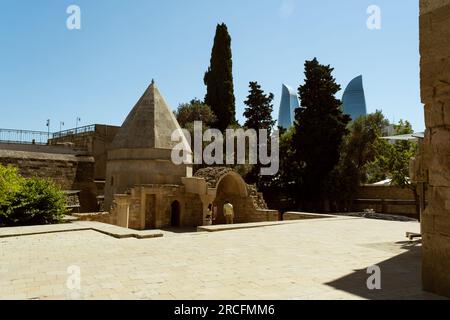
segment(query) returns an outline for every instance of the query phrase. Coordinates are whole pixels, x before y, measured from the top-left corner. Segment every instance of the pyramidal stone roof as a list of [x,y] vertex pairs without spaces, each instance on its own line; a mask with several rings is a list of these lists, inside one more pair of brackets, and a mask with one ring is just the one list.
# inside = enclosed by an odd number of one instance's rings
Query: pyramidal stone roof
[[[171,136],[174,131],[180,128],[175,116],[158,89],[153,80],[150,85],[131,111],[119,130],[111,145],[112,149],[138,149],[142,148],[171,149],[180,142],[171,142]],[[187,150],[191,150],[184,136],[183,139],[186,146]]]

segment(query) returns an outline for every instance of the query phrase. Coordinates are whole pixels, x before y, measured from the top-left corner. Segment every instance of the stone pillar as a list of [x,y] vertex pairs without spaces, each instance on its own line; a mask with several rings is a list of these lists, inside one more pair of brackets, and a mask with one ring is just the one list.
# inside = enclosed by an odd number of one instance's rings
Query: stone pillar
[[423,239],[423,286],[425,290],[442,295],[450,296],[450,0],[420,0],[420,42],[421,64],[421,93],[422,101],[425,105],[425,111],[426,133],[423,146],[423,166],[428,177],[429,195],[428,204],[423,213],[421,224]]
[[117,225],[121,227],[128,228],[129,224],[129,209],[130,205],[129,204],[128,197],[124,196],[116,195],[114,199],[114,207],[113,212],[116,216]]
[[202,204],[202,213],[203,211],[202,218],[202,226],[207,225],[206,221],[206,217],[209,213],[208,207],[210,203],[212,206],[215,196],[216,195],[207,194],[203,194],[205,195],[200,195],[200,197]]

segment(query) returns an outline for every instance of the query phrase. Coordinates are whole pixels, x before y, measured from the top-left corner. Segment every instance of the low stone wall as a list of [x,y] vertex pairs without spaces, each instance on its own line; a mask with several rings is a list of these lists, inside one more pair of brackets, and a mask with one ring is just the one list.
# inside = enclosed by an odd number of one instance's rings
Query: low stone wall
[[300,220],[310,219],[327,218],[334,218],[337,216],[322,214],[307,213],[301,212],[294,212],[291,211],[283,213],[282,218],[283,221]]
[[97,212],[93,213],[74,213],[70,215],[74,217],[79,221],[93,221],[111,224],[113,223],[113,215],[108,212]]
[[277,210],[263,209],[255,209],[254,212],[247,215],[248,220],[245,222],[260,222],[275,221],[279,221],[280,216],[278,211]]
[[400,215],[408,217],[416,217],[416,208],[414,195],[413,191],[407,188],[401,188],[396,186],[372,185],[360,186],[354,196],[353,203],[351,210],[355,212],[362,212],[366,209],[371,209],[378,213],[383,213],[387,214]]

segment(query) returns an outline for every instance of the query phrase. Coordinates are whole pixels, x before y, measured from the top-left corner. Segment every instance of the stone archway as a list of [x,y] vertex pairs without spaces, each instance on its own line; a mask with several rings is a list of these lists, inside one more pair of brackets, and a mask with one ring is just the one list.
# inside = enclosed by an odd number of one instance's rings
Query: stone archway
[[225,218],[223,212],[223,206],[225,201],[229,201],[233,205],[235,214],[234,219],[235,223],[239,223],[244,222],[245,212],[246,208],[245,205],[245,201],[248,195],[246,184],[245,182],[239,174],[233,171],[229,171],[229,172],[221,176],[217,183],[216,188],[216,196],[214,202],[218,207],[218,211],[217,216],[213,223],[216,224],[225,224]]

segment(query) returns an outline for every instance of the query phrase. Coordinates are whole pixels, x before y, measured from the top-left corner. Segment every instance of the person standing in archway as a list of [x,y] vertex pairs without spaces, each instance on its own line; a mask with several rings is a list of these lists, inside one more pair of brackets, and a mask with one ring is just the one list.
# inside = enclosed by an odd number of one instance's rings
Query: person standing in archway
[[233,206],[229,201],[225,201],[224,205],[223,206],[223,212],[226,220],[226,224],[233,224],[234,218],[234,211]]

